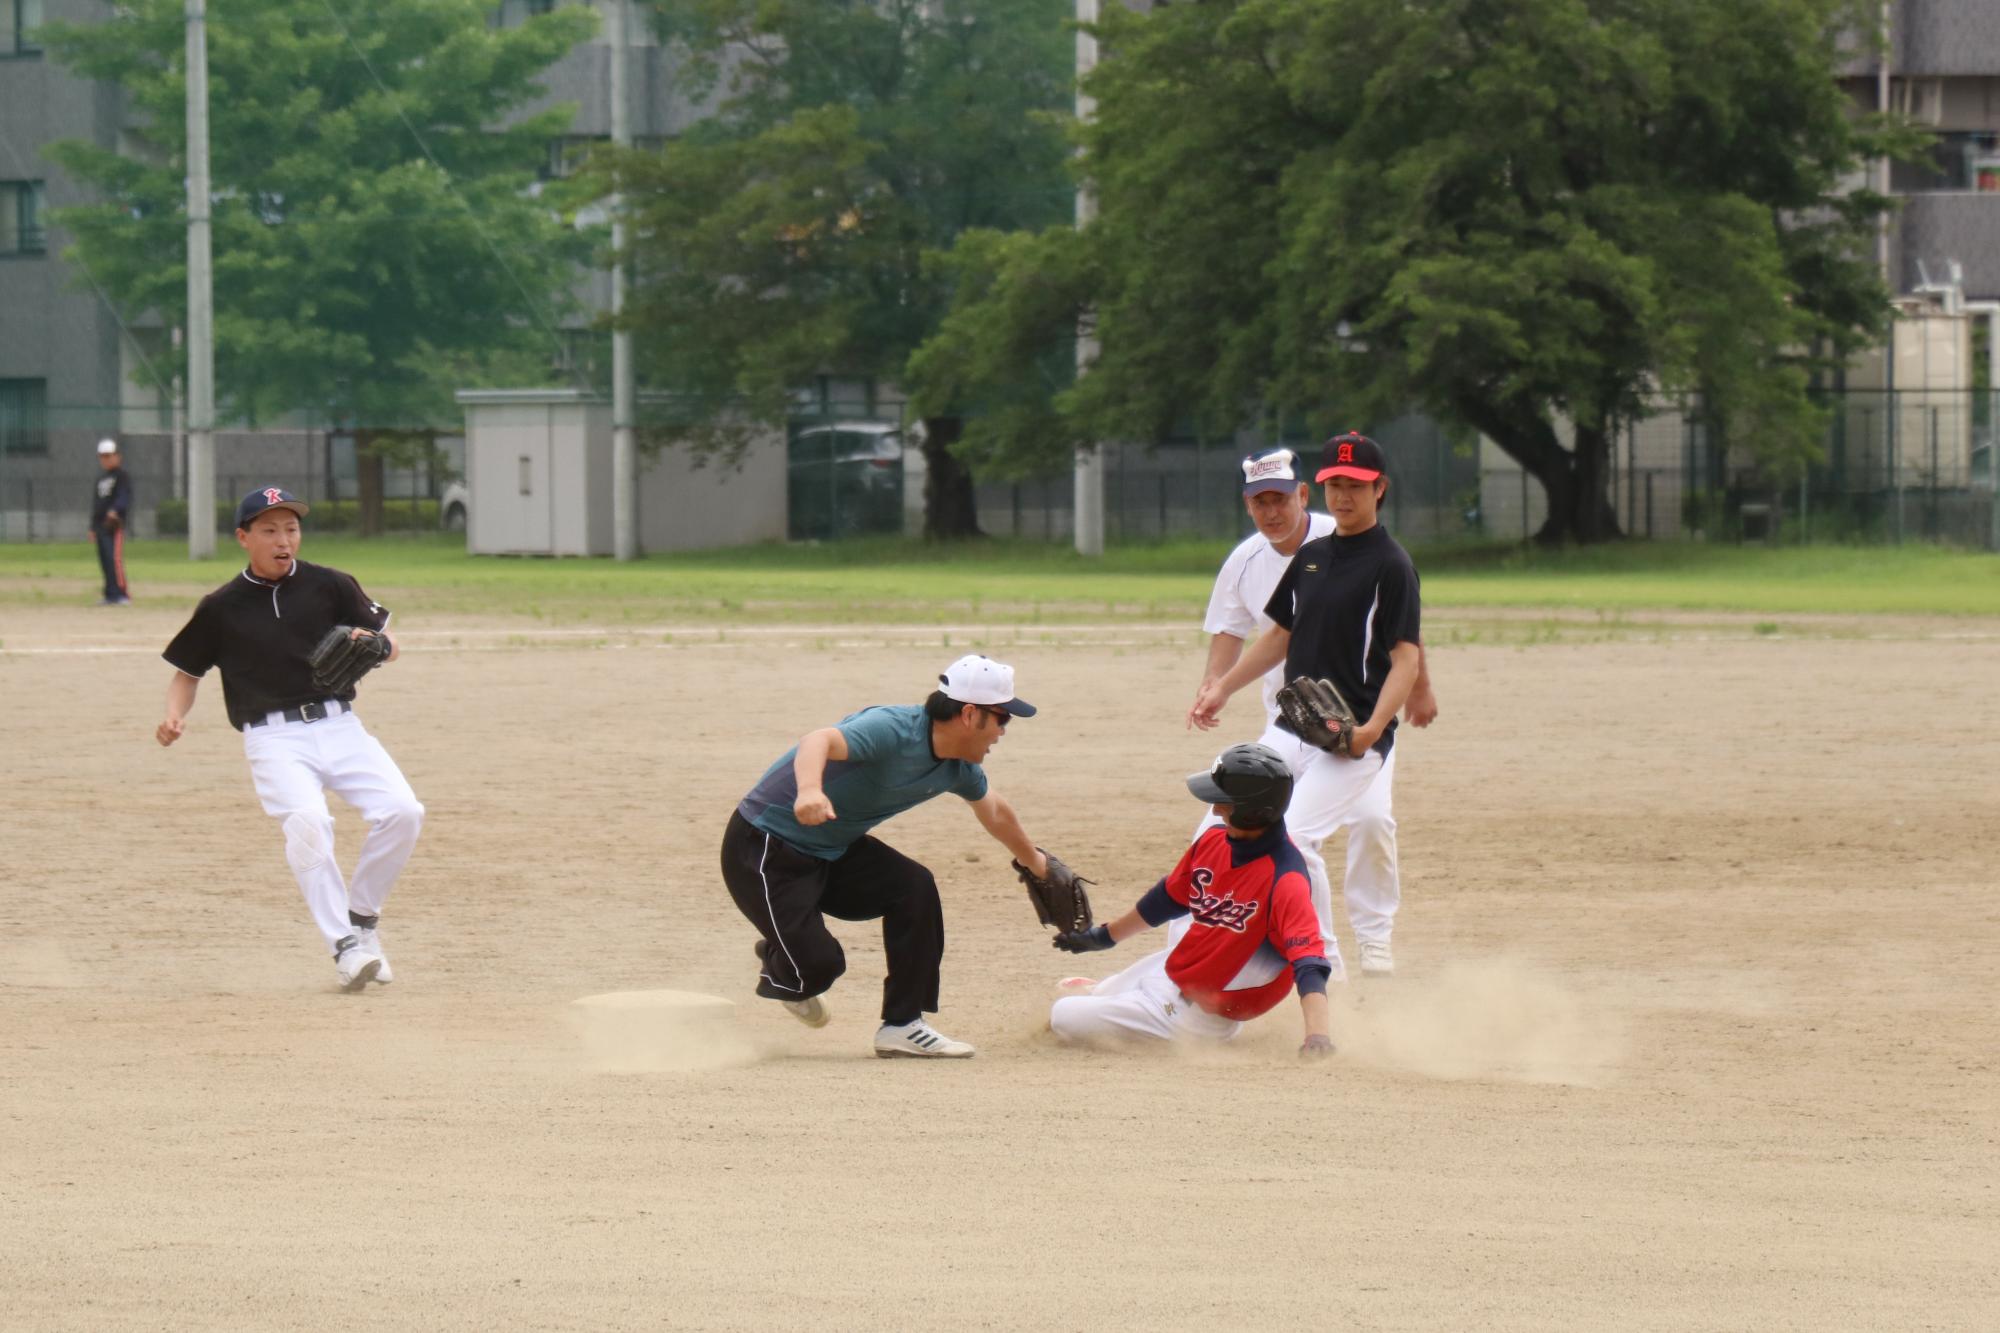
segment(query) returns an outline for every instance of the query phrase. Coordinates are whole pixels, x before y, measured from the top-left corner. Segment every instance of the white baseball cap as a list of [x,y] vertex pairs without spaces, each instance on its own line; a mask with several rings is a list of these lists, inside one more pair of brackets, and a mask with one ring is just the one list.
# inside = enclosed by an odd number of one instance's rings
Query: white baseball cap
[[1014,671],[1012,667],[980,655],[967,655],[954,662],[939,678],[943,693],[954,701],[999,708],[1014,717],[1031,717],[1038,711],[1034,706],[1014,697]]
[[1242,493],[1246,496],[1265,491],[1294,491],[1303,479],[1298,476],[1296,454],[1290,449],[1281,448],[1264,454],[1244,458],[1241,464],[1244,477]]
[[104,438],[99,441],[96,447],[96,453],[101,456],[119,453],[119,446],[116,441],[110,438]]

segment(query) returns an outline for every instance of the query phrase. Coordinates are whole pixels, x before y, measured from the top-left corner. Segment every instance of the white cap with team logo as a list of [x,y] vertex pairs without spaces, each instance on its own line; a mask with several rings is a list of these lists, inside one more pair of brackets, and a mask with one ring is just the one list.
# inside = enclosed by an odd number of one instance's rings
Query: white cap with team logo
[[953,701],[998,708],[1015,717],[1032,717],[1037,711],[1034,706],[1014,697],[1014,672],[1012,667],[981,655],[967,655],[954,662],[939,677],[942,692]]
[[1291,450],[1282,448],[1264,454],[1244,458],[1241,464],[1244,476],[1242,492],[1245,496],[1267,491],[1291,491],[1299,485],[1302,479],[1298,474],[1296,454]]

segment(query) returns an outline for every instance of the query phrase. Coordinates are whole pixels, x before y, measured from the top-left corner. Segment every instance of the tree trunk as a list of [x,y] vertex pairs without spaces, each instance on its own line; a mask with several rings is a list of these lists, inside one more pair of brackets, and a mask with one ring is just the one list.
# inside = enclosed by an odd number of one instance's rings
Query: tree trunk
[[963,418],[947,416],[924,419],[922,451],[926,463],[924,537],[933,540],[954,540],[980,536],[973,483],[970,472],[949,448],[962,436]]
[[1617,539],[1623,534],[1608,492],[1609,472],[1614,437],[1611,428],[1602,425],[1589,429],[1578,427],[1571,461],[1574,479],[1569,509],[1569,538],[1581,544],[1590,544]]
[[385,485],[385,463],[375,446],[376,432],[358,427],[354,432],[358,495],[358,533],[365,537],[379,536],[383,529],[383,508]]
[[1606,428],[1577,429],[1575,450],[1563,449],[1552,426],[1537,412],[1479,402],[1460,402],[1459,414],[1518,463],[1542,485],[1547,502],[1547,517],[1533,539],[1542,545],[1589,544],[1617,539],[1623,535],[1607,490],[1611,437]]

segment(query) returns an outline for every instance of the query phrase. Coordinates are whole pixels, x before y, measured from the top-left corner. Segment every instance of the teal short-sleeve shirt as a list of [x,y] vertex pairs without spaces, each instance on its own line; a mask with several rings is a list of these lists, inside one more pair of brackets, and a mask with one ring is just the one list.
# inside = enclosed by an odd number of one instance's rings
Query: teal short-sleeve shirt
[[792,812],[798,789],[794,767],[796,745],[772,764],[738,806],[738,812],[754,826],[777,837],[802,852],[833,861],[879,823],[947,791],[971,802],[984,798],[989,785],[981,765],[935,756],[930,743],[931,722],[920,705],[868,707],[836,723],[848,746],[848,759],[827,762],[822,784],[837,817],[811,828],[800,824]]

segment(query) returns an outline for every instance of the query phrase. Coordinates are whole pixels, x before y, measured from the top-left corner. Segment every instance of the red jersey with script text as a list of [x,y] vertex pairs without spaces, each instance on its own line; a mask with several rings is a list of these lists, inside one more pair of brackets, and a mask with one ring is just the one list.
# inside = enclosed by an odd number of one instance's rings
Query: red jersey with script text
[[1191,927],[1167,960],[1167,975],[1191,1001],[1210,1012],[1241,1022],[1265,1013],[1289,995],[1294,983],[1293,961],[1327,955],[1302,858],[1280,823],[1251,839],[1232,839],[1220,825],[1202,832],[1162,883],[1167,895],[1190,910]]

